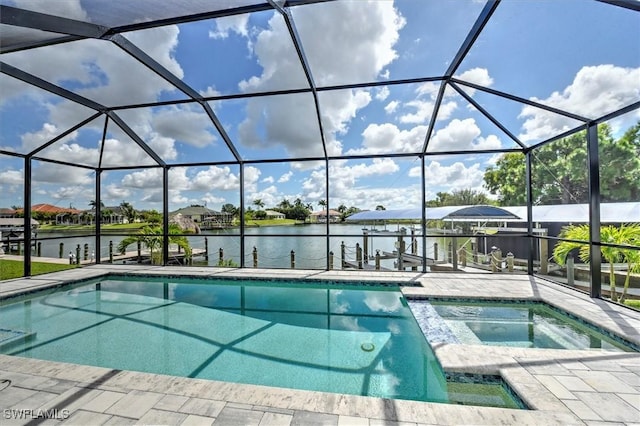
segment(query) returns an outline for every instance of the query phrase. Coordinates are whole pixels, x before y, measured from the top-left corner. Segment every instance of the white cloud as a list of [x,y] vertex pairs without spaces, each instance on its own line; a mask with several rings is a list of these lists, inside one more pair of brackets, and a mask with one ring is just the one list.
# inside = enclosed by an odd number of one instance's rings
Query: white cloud
[[[39,131],[33,132],[27,132],[21,135],[22,148],[23,152],[30,152],[39,147],[61,133],[55,124],[48,123],[44,123]],[[78,135],[76,133],[69,137],[74,138]]]
[[252,166],[246,166],[244,169],[244,183],[245,191],[250,192],[255,192],[257,189],[257,184],[259,180],[261,173],[260,169]]
[[422,148],[428,127],[426,126],[416,126],[408,130],[401,130],[393,124],[388,123],[382,124],[370,124],[362,133],[363,139],[362,148],[349,150],[347,154],[369,154],[399,152],[419,152]]
[[130,190],[121,186],[113,184],[110,184],[106,186],[103,196],[107,200],[122,200],[127,199],[133,194]]
[[157,167],[134,172],[123,177],[121,183],[124,187],[140,189],[162,187],[162,170]]
[[244,37],[248,37],[248,22],[249,14],[241,14],[218,18],[215,21],[215,30],[209,30],[209,38],[220,39],[224,39],[229,37],[230,33],[234,32],[239,35]]
[[376,100],[383,101],[387,99],[387,98],[390,94],[390,91],[387,86],[380,88],[376,91],[376,95],[375,96]]
[[417,96],[426,96],[430,98],[435,100],[439,91],[440,87],[442,83],[438,82],[426,82],[421,84],[420,84],[416,90]]
[[88,185],[93,184],[94,180],[92,175],[93,171],[83,168],[73,167],[50,163],[46,163],[42,162],[32,168],[32,179],[37,182],[42,183],[74,184],[77,185]]
[[278,180],[278,183],[283,183],[288,182],[293,175],[293,171],[289,171],[281,176]]
[[[203,91],[199,92],[201,96],[206,97],[213,97],[221,95],[221,91],[220,93],[214,86],[209,86]],[[213,108],[215,104],[210,104],[212,108]]]
[[269,176],[261,180],[262,183],[270,183],[270,184],[275,182],[275,180],[273,176]]
[[[88,199],[93,197],[93,190],[89,188],[80,186],[66,186],[64,187],[56,187],[55,191],[51,191],[49,194],[50,197],[56,200],[75,200],[80,198],[84,199]],[[82,208],[82,206],[75,206],[78,208]]]
[[[399,170],[398,165],[391,159],[383,159],[375,158],[369,163],[363,162],[358,164],[350,165],[345,161],[333,161],[330,166],[331,184],[331,192],[339,195],[343,191],[348,190],[356,185],[358,181],[373,176],[383,176],[395,173]],[[325,181],[325,175],[324,170],[316,170],[311,173],[310,177],[303,182],[303,189],[307,194],[311,193],[320,194],[324,199]],[[309,197],[309,199],[314,199],[314,197]]]
[[[162,92],[176,90],[172,86],[109,42],[98,40],[84,40],[63,45],[54,45],[31,51],[22,51],[3,55],[3,60],[35,75],[66,87],[73,86],[78,94],[108,105],[158,100]],[[150,131],[155,124],[163,132],[176,137],[185,137],[185,142],[201,146],[212,143],[214,137],[205,130],[212,124],[185,108],[173,109],[170,114],[162,114],[154,118],[150,109],[130,112],[128,124],[164,159],[174,159],[178,156],[174,146],[175,140]],[[41,97],[41,103],[49,112],[41,129],[22,134],[21,139],[24,151],[29,151],[88,117],[93,111],[68,101],[61,101],[54,96],[35,93],[34,99]],[[173,55],[178,42],[179,29],[176,25],[126,34],[128,38],[178,77],[182,78],[184,73]],[[103,165],[115,165],[154,164],[147,155],[112,125],[110,129],[111,137],[106,141]],[[48,148],[46,154],[50,158],[85,164],[97,164],[99,142],[77,140],[79,134],[75,132],[63,140]],[[78,1],[37,2],[43,10],[62,14],[66,17],[86,18]],[[101,132],[105,118],[101,117],[86,126]],[[196,126],[180,126],[182,132],[175,132],[176,121],[180,118]],[[21,85],[22,94],[35,92]],[[9,84],[10,94],[14,94],[11,90],[16,84]],[[40,176],[52,175],[41,170]],[[128,112],[120,111],[120,116],[126,116]],[[25,7],[35,4],[27,2]],[[3,93],[6,88],[3,80]]]
[[[292,9],[315,81],[319,86],[356,81],[370,81],[383,73],[383,69],[396,58],[394,47],[405,21],[393,7],[392,2],[368,2],[334,2]],[[323,155],[313,102],[309,95],[252,99],[248,101],[246,119],[239,126],[240,144],[254,148],[269,148],[282,145],[292,156]],[[240,88],[245,91],[266,90],[308,86],[292,45],[287,27],[278,13],[270,19],[268,28],[260,31],[254,44],[256,57],[263,69],[262,73],[240,83]],[[330,93],[321,93],[321,109],[327,147],[330,155],[341,154],[342,145],[337,139],[337,135],[345,133],[358,110],[370,103],[372,94],[365,90],[343,90]],[[377,91],[377,96],[385,96],[385,91]],[[366,22],[365,26],[352,24],[354,22]],[[257,131],[258,128],[265,129],[266,133]],[[335,45],[343,46],[336,50]]]
[[[399,175],[400,167],[391,159],[375,159],[370,162],[364,162],[355,164],[345,161],[333,161],[330,166],[332,177],[330,184],[330,191],[331,208],[335,208],[341,204],[349,206],[356,206],[366,209],[373,209],[378,205],[383,205],[388,208],[400,208],[413,206],[421,196],[419,180],[408,181],[404,178],[404,184],[400,187],[391,182],[384,187],[378,187],[379,183],[372,183],[372,178],[379,177],[393,179]],[[303,180],[302,186],[303,194],[302,198],[310,202],[316,203],[320,200],[325,198],[324,171],[313,171],[309,177]]]
[[478,85],[486,87],[490,87],[494,81],[492,77],[490,77],[488,70],[485,68],[474,68],[466,71],[461,74],[455,76],[456,78]]
[[389,102],[385,107],[384,109],[387,114],[391,114],[395,112],[400,104],[400,102],[396,100]]
[[[436,187],[442,188],[443,191],[450,192],[454,190],[471,189],[484,192],[483,187],[483,183],[484,171],[478,162],[468,167],[463,162],[456,162],[448,166],[443,165],[437,161],[432,161],[425,165],[425,180],[427,188]],[[420,166],[410,169],[409,176],[419,177],[421,174]]]
[[212,123],[207,114],[201,109],[195,109],[183,106],[175,106],[165,108],[153,115],[150,125],[156,132],[162,136],[200,148],[210,145],[217,139],[211,132]]
[[502,144],[498,137],[494,135],[489,135],[485,137],[481,137],[481,131],[473,118],[468,118],[463,120],[455,119],[451,120],[445,127],[437,131],[429,143],[428,151],[445,151],[468,150],[493,149],[499,149]]
[[131,42],[135,44],[177,77],[182,79],[185,75],[179,63],[173,55],[178,44],[179,27],[175,25],[169,25],[167,26],[159,27],[135,32],[127,33],[127,37]]
[[386,66],[396,59],[397,55],[394,47],[399,38],[399,31],[405,26],[405,20],[394,7],[393,2],[367,1],[356,2],[331,2],[303,8],[293,8],[292,12],[300,30],[303,44],[315,78],[319,85],[328,85],[352,82],[370,81],[383,74]]
[[400,116],[400,123],[410,123],[414,124],[423,123],[427,123],[430,121],[434,107],[434,103],[417,100],[413,100],[405,103],[403,105],[404,108],[411,108],[416,109],[414,113],[407,114]]
[[[640,68],[624,68],[607,64],[606,65],[586,66],[580,69],[571,84],[563,90],[554,92],[545,99],[531,98],[531,100],[581,115],[587,118],[597,118],[630,104],[640,98]],[[530,106],[524,106],[518,117],[524,120],[519,138],[524,142],[542,140],[576,127],[580,122]],[[635,121],[640,117],[636,116],[630,119]]]
[[0,184],[5,185],[16,186],[20,186],[24,185],[24,170],[22,169],[20,170],[5,170],[0,173]]
[[190,178],[190,184],[188,187],[189,190],[204,191],[208,190],[233,191],[239,191],[240,187],[239,177],[233,173],[229,167],[210,166],[207,170],[200,171],[194,176]]

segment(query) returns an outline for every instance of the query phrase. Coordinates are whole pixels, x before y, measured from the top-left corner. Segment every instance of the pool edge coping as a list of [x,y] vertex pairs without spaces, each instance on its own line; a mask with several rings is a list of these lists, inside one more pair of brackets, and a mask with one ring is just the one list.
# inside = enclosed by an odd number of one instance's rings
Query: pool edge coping
[[[470,372],[474,374],[486,374],[490,371],[497,372],[506,382],[510,384],[517,393],[527,404],[532,410],[520,410],[475,406],[462,406],[447,404],[387,399],[370,397],[359,397],[355,395],[346,395],[307,391],[302,391],[279,388],[266,388],[279,393],[284,392],[290,394],[300,392],[310,392],[317,395],[312,396],[307,395],[307,402],[321,404],[317,398],[323,400],[348,399],[352,397],[367,398],[377,401],[373,404],[387,404],[392,400],[394,405],[406,406],[412,414],[420,411],[423,415],[425,410],[439,412],[438,406],[443,406],[447,409],[457,410],[461,407],[474,408],[480,410],[508,410],[508,416],[517,415],[512,412],[538,413],[544,416],[563,416],[563,422],[567,421],[581,423],[578,416],[574,413],[550,390],[538,382],[532,386],[532,376],[520,362],[519,358],[536,357],[543,355],[550,362],[556,362],[560,356],[547,349],[538,349],[537,351],[546,351],[541,354],[529,351],[536,351],[527,347],[524,353],[509,354],[507,350],[515,348],[500,348],[492,347],[494,351],[502,352],[501,356],[504,363],[496,365],[494,361],[494,367],[488,370],[486,365],[470,367],[474,370],[469,371],[469,366],[463,368],[447,359],[447,351],[452,351],[456,353],[455,357],[459,359],[461,354],[473,357],[473,351],[479,348],[473,349],[471,345],[450,345],[459,347],[445,350],[445,347],[434,348],[437,357],[443,367],[450,371]],[[48,283],[36,286],[30,286],[23,294],[41,290],[45,288],[50,288],[62,285],[62,281],[73,281],[90,280],[108,275],[112,272],[118,275],[133,272],[130,270],[124,271],[118,267],[106,271],[102,268],[89,271],[92,273],[76,277],[69,277],[51,278]],[[157,272],[153,276],[165,276],[172,273],[179,273],[180,269],[152,269],[147,267],[134,270],[134,275],[149,273],[151,269]],[[294,274],[282,274],[280,270],[276,270],[274,275],[281,277],[304,279],[304,275],[318,275],[318,271],[298,271]],[[258,385],[246,385],[223,382],[215,382],[224,388],[233,387],[237,393],[243,394],[247,389]],[[588,356],[594,357],[598,354],[590,351],[561,350],[569,358]],[[424,422],[424,418],[413,414],[407,417],[403,415],[399,416],[394,415],[390,417],[380,417],[393,420]],[[335,274],[330,279],[338,279],[342,278],[353,281],[361,281],[362,277],[358,274],[350,276],[346,274]],[[200,272],[195,275],[201,277],[206,275],[222,277],[230,270],[212,272],[209,270]],[[415,280],[415,274],[410,274],[413,275],[411,287],[402,287],[403,293],[405,289],[416,289]],[[479,346],[481,358],[486,356],[487,346]],[[433,274],[425,274],[417,278],[422,286],[422,279],[428,279],[430,275],[434,278]],[[11,357],[16,359],[25,360],[24,362],[18,361],[18,364],[29,364],[31,360],[18,357]],[[376,279],[366,279],[373,281],[388,278],[376,273]],[[78,366],[82,370],[102,367]],[[242,278],[244,274],[234,274],[232,269],[232,277]],[[255,276],[256,271],[250,271],[250,275],[245,275],[244,277]],[[343,414],[341,410],[333,409],[334,414]],[[123,372],[134,374],[151,374],[149,373]],[[549,286],[549,282],[542,282],[542,286]],[[49,361],[34,360],[46,363],[56,363]],[[635,364],[640,358],[633,356]],[[301,409],[309,409],[304,403]],[[347,415],[356,415],[347,410]],[[275,272],[270,270],[260,270],[264,272]],[[445,421],[437,424],[451,424]],[[523,300],[522,296],[513,298]],[[537,300],[536,296],[531,298],[531,300]],[[201,379],[184,379],[188,380],[203,380]],[[182,378],[172,378],[177,381]],[[62,273],[53,273],[57,276]],[[420,289],[425,290],[424,285]],[[565,306],[559,308],[565,310]],[[550,305],[556,306],[552,302]]]

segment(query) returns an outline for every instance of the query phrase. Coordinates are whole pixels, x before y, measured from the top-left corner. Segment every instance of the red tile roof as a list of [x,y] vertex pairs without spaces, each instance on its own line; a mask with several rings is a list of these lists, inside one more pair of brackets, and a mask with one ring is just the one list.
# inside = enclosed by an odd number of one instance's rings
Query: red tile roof
[[[66,213],[75,214],[79,214],[83,212],[77,209],[58,207],[53,205],[47,204],[36,204],[32,205],[31,212],[50,213],[55,214]],[[19,208],[18,212],[22,212],[24,210]]]

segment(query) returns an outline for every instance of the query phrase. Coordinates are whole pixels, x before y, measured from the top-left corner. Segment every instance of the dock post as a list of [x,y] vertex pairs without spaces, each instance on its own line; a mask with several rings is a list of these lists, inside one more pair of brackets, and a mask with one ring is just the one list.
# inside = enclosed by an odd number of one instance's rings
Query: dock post
[[253,267],[256,268],[258,267],[258,254],[257,249],[254,245],[252,254],[253,256]]
[[566,260],[566,264],[567,284],[570,285],[574,285],[574,260],[573,256],[569,255]]
[[41,257],[42,242],[37,242],[36,255],[37,257]]
[[460,251],[461,255],[461,265],[462,267],[466,267],[467,265],[467,250],[465,246],[463,246]]
[[[411,254],[415,256],[417,256],[418,252],[418,241],[416,237],[415,236],[415,230],[413,227],[411,230]],[[417,271],[418,270],[418,266],[414,266],[410,269],[413,271]]]
[[137,263],[141,263],[142,262],[141,253],[141,241],[138,241],[137,244]]
[[19,241],[17,243],[17,249],[18,255],[22,255],[22,243],[23,242]]
[[380,270],[380,250],[376,250],[375,261],[375,270]]
[[473,263],[477,264],[478,262],[478,253],[477,242],[473,240],[471,242],[472,253],[472,257]]
[[363,269],[362,254],[362,249],[359,244],[360,243],[356,243],[356,257],[357,265],[358,269]]
[[434,261],[438,261],[438,244],[436,241],[434,244]]
[[114,259],[113,252],[113,242],[111,239],[109,242],[109,262],[112,263],[113,263]]
[[449,263],[453,264],[452,253],[452,245],[451,240],[447,245],[447,263]]
[[491,271],[492,273],[497,272],[497,264],[496,257],[497,247],[493,246],[491,249],[490,254],[490,265]]
[[345,244],[343,240],[341,243],[341,269],[344,269],[345,267]]
[[401,228],[400,231],[400,235],[398,236],[397,247],[398,252],[397,261],[397,266],[400,271],[404,270],[403,259],[403,255],[406,249],[404,238],[406,234],[406,228]]
[[368,263],[368,230],[364,229],[363,230],[363,245],[364,259],[364,263]]
[[451,250],[452,262],[453,270],[456,271],[458,270],[458,256],[457,245],[457,241],[456,237],[452,237],[452,246]]
[[330,251],[329,254],[329,270],[332,270],[334,265],[334,255],[333,251]]
[[76,249],[76,264],[80,265],[80,253],[81,249],[80,244],[77,244]]
[[295,254],[294,250],[291,250],[290,254],[291,262],[291,269],[295,269]]
[[509,252],[508,253],[506,257],[507,267],[508,272],[513,272],[514,268],[514,257],[513,253]]
[[87,243],[84,244],[83,259],[85,261],[87,261],[89,257],[89,244]]
[[223,248],[219,248],[219,265],[223,265],[224,259],[224,253]]
[[541,274],[548,274],[548,240],[541,238],[538,239],[539,243],[540,266],[538,273]]
[[204,243],[205,251],[204,256],[206,262],[207,260],[207,263],[209,259],[208,252],[208,238],[206,237],[204,237]]
[[60,243],[59,244],[59,258],[61,259],[63,258],[64,248],[64,243],[62,242]]

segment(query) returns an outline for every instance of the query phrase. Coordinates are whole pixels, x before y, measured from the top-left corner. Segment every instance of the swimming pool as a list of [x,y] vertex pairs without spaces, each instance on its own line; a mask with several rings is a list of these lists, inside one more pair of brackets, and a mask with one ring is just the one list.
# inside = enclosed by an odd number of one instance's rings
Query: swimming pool
[[410,400],[463,403],[515,407],[519,406],[502,384],[479,385],[448,382],[397,286],[347,284],[297,283],[288,281],[134,278],[121,276],[60,289],[0,305],[0,328],[7,333],[22,333],[0,339],[0,353],[26,357],[172,375],[243,383]]
[[409,304],[428,341],[432,344],[439,342],[521,347],[586,350],[627,351],[637,351],[633,344],[627,342],[544,303],[528,302],[519,302],[452,300],[435,300],[410,300]]

